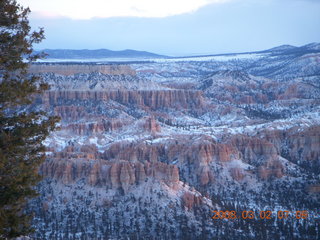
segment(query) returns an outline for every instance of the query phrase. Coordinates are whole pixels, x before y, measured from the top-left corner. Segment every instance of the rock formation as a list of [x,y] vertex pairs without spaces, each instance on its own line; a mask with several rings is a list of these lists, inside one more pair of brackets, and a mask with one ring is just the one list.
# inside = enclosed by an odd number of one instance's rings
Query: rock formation
[[146,91],[120,91],[49,91],[45,93],[37,101],[44,104],[48,106],[54,106],[63,104],[74,101],[115,101],[125,105],[135,105],[139,107],[143,108],[147,107],[152,109],[173,108],[199,108],[203,107],[203,99],[201,91],[176,90]]
[[29,72],[32,73],[38,74],[39,73],[54,73],[62,75],[72,75],[82,73],[86,73],[99,72],[103,74],[114,75],[122,75],[120,74],[129,75],[135,75],[135,72],[130,66],[126,65],[96,65],[74,64],[65,64],[67,65],[59,64],[34,64],[29,67]]
[[93,186],[101,187],[105,186],[112,189],[122,189],[126,193],[131,185],[142,183],[149,177],[165,182],[169,186],[174,188],[179,183],[179,176],[178,167],[159,162],[152,163],[148,162],[143,163],[137,162],[131,162],[123,160],[113,161],[107,161],[99,159],[80,158],[74,158],[64,159],[59,156],[60,158],[51,159],[45,162],[41,167],[40,172],[46,177],[56,179],[66,184],[72,184],[77,182],[78,180],[83,179],[89,184]]

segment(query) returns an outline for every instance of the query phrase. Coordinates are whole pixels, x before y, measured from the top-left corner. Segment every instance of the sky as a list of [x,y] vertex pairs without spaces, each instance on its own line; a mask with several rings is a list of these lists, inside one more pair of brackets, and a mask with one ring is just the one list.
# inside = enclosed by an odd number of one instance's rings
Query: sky
[[29,6],[32,12],[29,18],[31,26],[35,31],[39,27],[44,27],[46,39],[34,47],[38,49],[99,49],[104,48],[112,50],[132,49],[152,52],[165,55],[176,56],[228,53],[264,50],[284,44],[299,46],[314,42],[320,42],[320,0],[88,0],[17,0],[25,7]]

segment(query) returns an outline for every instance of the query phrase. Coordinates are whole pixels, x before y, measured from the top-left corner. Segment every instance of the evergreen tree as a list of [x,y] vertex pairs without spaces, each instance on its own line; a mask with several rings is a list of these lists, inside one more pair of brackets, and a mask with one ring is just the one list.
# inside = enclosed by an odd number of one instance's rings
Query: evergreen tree
[[43,141],[54,127],[58,119],[55,117],[49,117],[42,111],[35,112],[25,110],[33,103],[34,96],[49,88],[38,77],[28,75],[27,70],[30,63],[43,56],[40,54],[33,54],[32,44],[40,42],[44,38],[43,29],[32,32],[29,25],[28,16],[30,12],[29,8],[25,8],[20,5],[14,0],[0,0],[0,239],[3,238],[25,235],[31,232],[30,223],[31,216],[25,216],[24,210],[27,200],[37,195],[34,186],[41,180],[38,171],[39,165],[45,160]]

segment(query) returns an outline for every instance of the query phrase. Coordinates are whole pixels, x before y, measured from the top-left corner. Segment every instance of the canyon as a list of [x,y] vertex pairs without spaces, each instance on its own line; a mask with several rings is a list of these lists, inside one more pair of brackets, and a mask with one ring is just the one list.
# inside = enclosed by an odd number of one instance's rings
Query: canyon
[[[313,44],[297,51],[278,49],[248,58],[220,60],[210,59],[188,59],[110,64],[80,63],[76,64],[56,63],[37,64],[30,67],[30,74],[39,74],[52,88],[36,98],[32,109],[39,109],[61,117],[60,129],[54,132],[45,141],[47,159],[39,169],[44,178],[38,188],[41,195],[30,203],[29,211],[35,213],[34,224],[38,229],[34,236],[39,238],[72,239],[94,238],[99,239],[197,239],[224,238],[222,229],[228,229],[230,239],[236,236],[246,240],[267,237],[316,239],[319,235],[319,222],[320,148],[320,52]],[[293,218],[282,220],[275,218],[268,222],[258,219],[254,222],[241,219],[236,221],[212,220],[214,210],[240,211],[249,210],[260,211],[266,209],[275,210],[309,211],[308,223]],[[285,226],[295,226],[295,230],[289,231]]]

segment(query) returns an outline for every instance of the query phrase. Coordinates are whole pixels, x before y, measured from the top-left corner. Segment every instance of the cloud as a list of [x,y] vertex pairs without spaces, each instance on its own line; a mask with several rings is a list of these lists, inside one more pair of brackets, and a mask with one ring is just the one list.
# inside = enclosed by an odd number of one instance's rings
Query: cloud
[[89,19],[97,17],[98,18],[121,17],[144,17],[159,18],[183,14],[193,12],[200,8],[210,4],[227,2],[231,0],[88,0],[20,0],[19,2],[25,7],[29,6],[32,12],[36,12],[38,17],[41,16],[61,16],[73,19]]

